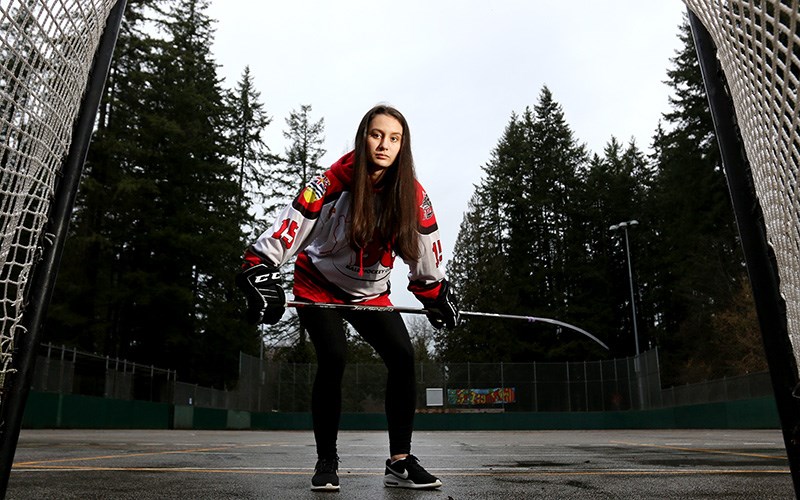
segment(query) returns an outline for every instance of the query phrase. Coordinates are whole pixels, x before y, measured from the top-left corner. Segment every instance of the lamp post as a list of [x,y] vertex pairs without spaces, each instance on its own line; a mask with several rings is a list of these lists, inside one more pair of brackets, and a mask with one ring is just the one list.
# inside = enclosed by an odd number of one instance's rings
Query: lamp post
[[640,409],[643,408],[644,398],[644,394],[640,370],[639,357],[639,345],[635,299],[634,285],[632,269],[630,248],[628,234],[628,229],[636,226],[639,224],[637,220],[630,220],[610,226],[608,230],[615,232],[621,229],[624,234],[630,289],[632,316],[633,331],[635,344],[635,350],[634,365],[639,393]]
[[628,231],[628,227],[633,227],[639,224],[637,220],[632,220],[609,226],[609,231],[617,231],[623,229],[626,248],[626,253],[628,269],[630,287],[633,329],[635,344],[635,353],[638,357],[639,351],[639,345],[637,325],[637,318],[635,302],[634,284],[633,279]]

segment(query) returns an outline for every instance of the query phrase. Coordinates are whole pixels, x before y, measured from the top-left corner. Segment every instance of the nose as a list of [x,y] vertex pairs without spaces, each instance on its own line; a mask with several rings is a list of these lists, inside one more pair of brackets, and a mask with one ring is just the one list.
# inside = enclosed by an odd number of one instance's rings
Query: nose
[[378,146],[379,149],[382,150],[388,150],[388,138],[384,137],[380,142]]

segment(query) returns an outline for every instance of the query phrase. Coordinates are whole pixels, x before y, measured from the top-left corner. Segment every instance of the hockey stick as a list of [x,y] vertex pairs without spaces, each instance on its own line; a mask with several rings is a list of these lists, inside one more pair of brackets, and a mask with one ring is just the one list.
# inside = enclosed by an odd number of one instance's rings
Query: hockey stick
[[[352,304],[318,303],[294,301],[287,301],[286,307],[300,308],[307,307],[341,310],[361,311],[394,312],[413,314],[426,314],[429,312],[425,309],[402,306],[375,306]],[[606,344],[590,333],[576,326],[555,319],[530,316],[464,311],[460,311],[460,316],[465,317],[486,317],[504,319],[524,320],[531,323],[538,322],[546,323],[573,330],[583,334],[597,343],[607,350],[610,350]]]

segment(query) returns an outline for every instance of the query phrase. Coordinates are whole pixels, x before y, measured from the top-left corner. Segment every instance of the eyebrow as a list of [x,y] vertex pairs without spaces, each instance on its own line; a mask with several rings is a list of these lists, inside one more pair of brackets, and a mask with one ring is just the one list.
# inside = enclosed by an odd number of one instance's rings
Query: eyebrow
[[[385,135],[388,134],[383,130],[379,128],[373,128],[369,130],[370,133],[377,132],[378,132]],[[399,136],[403,137],[402,136],[402,132],[391,132],[387,135]]]

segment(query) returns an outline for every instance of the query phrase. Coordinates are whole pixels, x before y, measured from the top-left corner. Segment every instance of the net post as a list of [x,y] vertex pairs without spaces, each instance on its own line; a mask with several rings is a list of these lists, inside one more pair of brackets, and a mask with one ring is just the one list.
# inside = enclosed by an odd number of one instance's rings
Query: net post
[[786,305],[779,288],[780,282],[775,255],[768,241],[761,206],[755,190],[751,169],[738,130],[734,106],[718,63],[716,47],[709,32],[691,9],[687,9],[689,20],[712,116],[747,269],[750,280],[767,361],[796,495],[800,496],[800,400],[794,394],[799,382],[797,368],[789,335]]
[[28,295],[28,303],[23,321],[27,333],[17,339],[13,361],[15,372],[8,374],[0,403],[0,499],[5,497],[28,394],[33,377],[37,346],[41,337],[41,330],[54,286],[72,211],[94,126],[96,116],[105,85],[122,20],[127,0],[118,0],[110,10],[94,58],[79,112],[73,126],[73,134],[68,153],[62,165],[62,175],[56,188],[48,222],[43,233],[52,235],[52,240],[44,246],[41,261],[35,266],[27,289],[36,291]]

